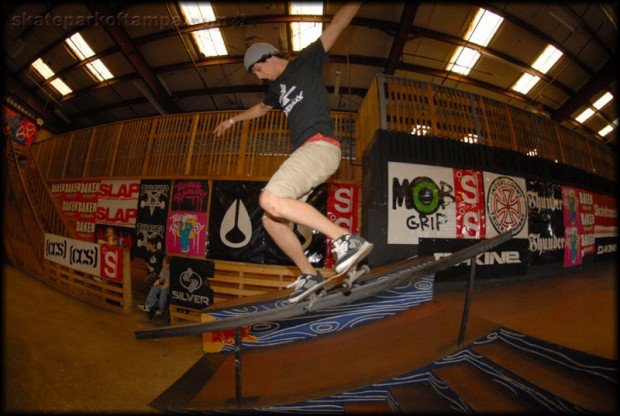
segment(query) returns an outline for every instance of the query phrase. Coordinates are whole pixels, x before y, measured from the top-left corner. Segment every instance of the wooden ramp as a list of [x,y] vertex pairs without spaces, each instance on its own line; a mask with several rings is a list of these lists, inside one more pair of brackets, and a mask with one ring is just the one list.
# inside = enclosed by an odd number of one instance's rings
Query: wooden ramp
[[[459,332],[462,310],[444,307],[435,302],[429,302],[423,305],[353,329],[281,346],[244,351],[242,360],[242,386],[243,408],[261,408],[316,399],[360,388],[395,377],[410,369],[418,368],[459,349],[455,342]],[[182,409],[201,411],[235,409],[235,366],[233,353],[229,355],[208,378],[202,389]],[[498,325],[471,316],[468,326],[467,343],[494,330]]]

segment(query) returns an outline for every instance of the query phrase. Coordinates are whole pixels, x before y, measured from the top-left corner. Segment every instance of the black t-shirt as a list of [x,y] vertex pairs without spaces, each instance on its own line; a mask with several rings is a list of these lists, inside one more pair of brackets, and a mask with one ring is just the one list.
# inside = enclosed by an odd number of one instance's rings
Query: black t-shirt
[[162,268],[162,264],[164,255],[164,253],[159,250],[151,251],[147,250],[145,259],[146,261],[150,266],[154,268],[155,271],[158,275]]
[[337,139],[334,133],[334,124],[329,109],[328,95],[322,77],[322,66],[328,59],[328,53],[324,50],[321,40],[317,40],[303,49],[297,57],[288,63],[284,71],[270,86],[263,103],[272,107],[282,109],[287,117],[292,136],[293,150],[300,146],[306,139],[319,132],[325,136]]

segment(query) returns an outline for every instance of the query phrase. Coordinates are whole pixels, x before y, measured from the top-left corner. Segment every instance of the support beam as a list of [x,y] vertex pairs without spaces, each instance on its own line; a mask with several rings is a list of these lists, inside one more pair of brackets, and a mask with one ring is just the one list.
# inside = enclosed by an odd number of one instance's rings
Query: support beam
[[395,36],[389,56],[387,65],[384,70],[384,74],[389,75],[393,75],[400,59],[405,45],[408,39],[409,33],[418,10],[420,2],[406,2],[402,13],[398,31]]
[[169,113],[180,113],[180,110],[174,101],[148,64],[140,52],[133,43],[127,32],[109,7],[103,3],[97,2],[98,3],[87,4],[93,15],[97,16],[100,24],[104,27],[112,38],[119,46],[124,55],[138,73],[157,101],[160,107]]

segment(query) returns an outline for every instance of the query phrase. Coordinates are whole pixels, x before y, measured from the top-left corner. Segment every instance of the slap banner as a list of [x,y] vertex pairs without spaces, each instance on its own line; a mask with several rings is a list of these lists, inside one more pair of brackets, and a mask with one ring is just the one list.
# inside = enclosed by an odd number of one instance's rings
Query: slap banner
[[97,220],[98,224],[116,225],[126,227],[135,227],[137,215],[137,205],[140,192],[140,180],[102,180],[100,185],[98,197]]

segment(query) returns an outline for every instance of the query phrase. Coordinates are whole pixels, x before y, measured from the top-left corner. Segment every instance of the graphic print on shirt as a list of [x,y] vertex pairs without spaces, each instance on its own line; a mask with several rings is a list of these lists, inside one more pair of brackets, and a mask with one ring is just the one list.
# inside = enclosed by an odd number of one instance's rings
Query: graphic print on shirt
[[295,97],[291,99],[289,97],[297,87],[294,86],[287,90],[286,84],[280,84],[280,93],[279,102],[286,116],[288,117],[288,115],[295,105],[303,99],[303,91],[300,91]]

